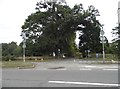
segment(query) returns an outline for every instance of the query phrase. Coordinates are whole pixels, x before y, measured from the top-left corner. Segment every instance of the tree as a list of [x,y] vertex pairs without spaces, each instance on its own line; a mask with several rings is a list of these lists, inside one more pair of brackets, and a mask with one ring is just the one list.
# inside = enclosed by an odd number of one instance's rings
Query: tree
[[16,44],[18,43],[11,41],[13,42],[7,43],[2,43],[2,52],[3,60],[9,60],[9,59],[13,60],[15,56],[16,57],[23,55],[22,54],[22,48],[21,47]]
[[9,54],[8,49],[8,44],[6,43],[2,43],[2,56],[7,56]]
[[[41,52],[37,55],[45,54],[49,54],[48,55],[53,53],[54,51],[57,56],[59,48],[61,53],[65,53],[72,56],[74,52],[73,52],[76,46],[75,45],[75,35],[76,35],[73,29],[72,29],[68,26],[72,24],[73,23],[69,23],[71,19],[70,19],[72,11],[69,7],[70,6],[58,4],[54,2],[38,2],[36,7],[37,11],[36,13],[30,15],[26,20],[22,28],[26,33],[27,31],[28,37],[27,44],[29,44],[29,48],[28,45],[26,49],[30,50],[33,49],[34,51],[35,52]],[[35,55],[35,53],[31,53],[33,54],[28,53],[31,55]],[[44,11],[41,10],[45,9],[44,10]],[[35,45],[36,47],[36,48],[34,47]],[[35,48],[32,48],[33,47]]]
[[117,28],[116,26],[114,29],[111,30],[113,30],[112,33],[112,34],[116,36],[115,37],[113,40],[114,45],[115,44],[117,49],[116,49],[119,61],[120,59],[120,23]]
[[97,19],[96,18],[99,14],[98,10],[93,7],[95,6],[91,6],[87,9],[89,10],[84,10],[82,4],[76,5],[75,4],[74,8],[71,8],[65,4],[63,6],[63,3],[59,2],[41,2],[43,1],[36,3],[36,12],[29,15],[24,24],[22,27],[23,31],[27,33],[27,37],[28,37],[26,44],[29,45],[26,49],[28,54],[26,55],[33,55],[31,56],[39,55],[43,55],[47,54],[48,55],[53,53],[54,51],[57,57],[58,53],[58,50],[60,50],[60,53],[64,53],[68,55],[66,56],[74,56],[75,53],[77,48],[76,47],[75,41],[76,35],[76,31],[80,31],[80,35],[79,40],[80,38],[79,46],[80,50],[83,54],[84,55],[85,54],[85,50],[91,50],[91,52],[97,52],[101,51],[102,47],[101,43],[100,45],[100,41],[99,34],[100,36],[101,25]]
[[[79,10],[83,12],[82,13],[83,18],[81,22],[81,25],[78,25],[78,29],[80,32],[79,40],[80,38],[79,46],[81,53],[82,51],[83,57],[86,57],[87,55],[86,53],[88,50],[92,52],[92,53],[96,53],[101,52],[102,48],[102,46],[100,42],[100,34],[101,26],[102,26],[96,18],[98,15],[99,17],[99,13],[97,9],[96,10],[94,6],[88,6],[90,7],[86,10]],[[81,19],[80,17],[78,20]]]

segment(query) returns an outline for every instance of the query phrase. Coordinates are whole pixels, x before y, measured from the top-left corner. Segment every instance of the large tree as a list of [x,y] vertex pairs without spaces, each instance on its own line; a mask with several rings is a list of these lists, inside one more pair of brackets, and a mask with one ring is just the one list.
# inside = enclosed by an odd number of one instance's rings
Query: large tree
[[[81,24],[78,25],[78,31],[80,31],[79,38],[80,39],[79,44],[80,51],[82,52],[84,58],[85,57],[88,55],[86,54],[88,50],[93,53],[96,53],[101,52],[102,48],[102,46],[100,42],[100,36],[99,38],[100,34],[100,31],[102,27],[102,25],[98,22],[100,21],[95,18],[100,15],[99,14],[99,13],[97,9],[95,9],[95,7],[91,5],[92,6],[89,6],[87,10],[84,10],[83,8],[82,5],[78,5],[80,6],[77,6],[79,11],[80,12],[81,10],[82,14],[82,17],[83,15],[82,20],[80,16],[78,19],[79,20]],[[82,9],[80,9],[78,8],[82,8]]]
[[99,37],[101,28],[101,24],[99,22],[96,18],[99,14],[98,10],[95,9],[94,6],[91,6],[87,9],[89,10],[84,10],[83,6],[82,4],[76,5],[72,8],[71,8],[64,3],[64,4],[61,2],[41,2],[43,1],[36,3],[36,12],[29,15],[24,24],[22,27],[23,31],[27,33],[28,40],[27,41],[27,47],[26,49],[28,54],[26,55],[33,55],[33,56],[37,55],[52,54],[54,51],[56,55],[58,55],[58,51],[60,51],[60,53],[65,53],[69,56],[73,56],[76,50],[75,37],[76,39],[76,31],[78,31],[81,33],[79,39],[80,39],[79,46],[80,50],[84,55],[85,50],[90,50],[93,52],[100,51],[101,46]]
[[[75,49],[75,41],[76,35],[74,31],[71,27],[72,23],[71,22],[73,21],[70,21],[72,16],[71,17],[72,11],[66,4],[64,5],[61,4],[56,2],[39,2],[35,5],[37,5],[36,9],[37,11],[29,16],[28,17],[25,22],[23,26],[22,27],[23,31],[25,31],[28,35],[27,45],[28,44],[30,45],[28,46],[27,46],[26,51],[28,48],[28,51],[30,47],[37,52],[37,54],[33,53],[33,55],[50,54],[52,54],[54,51],[56,55],[58,55],[58,51],[59,49],[61,53],[65,53],[70,56],[70,55],[72,56],[74,52],[73,52]],[[32,48],[33,47],[35,48]]]

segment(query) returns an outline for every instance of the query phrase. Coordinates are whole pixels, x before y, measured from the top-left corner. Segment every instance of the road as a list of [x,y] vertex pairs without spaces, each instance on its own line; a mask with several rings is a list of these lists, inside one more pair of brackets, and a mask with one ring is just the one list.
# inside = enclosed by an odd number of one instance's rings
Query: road
[[117,87],[118,85],[118,68],[117,64],[89,64],[83,63],[79,61],[75,60],[68,60],[66,61],[61,61],[47,62],[37,63],[37,64],[36,68],[32,69],[3,69],[2,72],[2,86],[5,87]]

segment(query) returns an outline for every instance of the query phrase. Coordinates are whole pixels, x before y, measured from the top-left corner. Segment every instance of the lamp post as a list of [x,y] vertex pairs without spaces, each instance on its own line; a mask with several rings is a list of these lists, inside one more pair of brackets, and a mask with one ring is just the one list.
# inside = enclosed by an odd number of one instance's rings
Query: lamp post
[[23,41],[23,47],[22,45],[23,49],[23,62],[25,62],[25,53],[26,43],[25,45],[26,39],[26,33],[24,32],[21,33]]
[[103,52],[103,63],[105,63],[105,53],[104,48],[105,38],[103,28],[102,29],[100,32],[100,36],[101,34],[100,39],[102,44]]
[[118,3],[118,24],[120,24],[120,0]]

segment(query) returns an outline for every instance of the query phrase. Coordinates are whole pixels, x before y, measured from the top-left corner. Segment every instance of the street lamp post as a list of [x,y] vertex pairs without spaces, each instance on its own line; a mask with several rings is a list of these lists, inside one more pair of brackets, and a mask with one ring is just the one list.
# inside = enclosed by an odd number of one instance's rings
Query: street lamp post
[[21,33],[23,40],[23,47],[22,45],[23,49],[23,62],[25,62],[25,53],[26,43],[25,45],[26,39],[26,33],[24,32]]
[[105,53],[104,48],[105,38],[103,28],[100,32],[101,37],[100,35],[100,37],[102,45],[103,51],[103,63],[105,63]]
[[58,60],[60,56],[60,49],[58,49]]
[[118,24],[120,24],[120,0],[118,3]]

